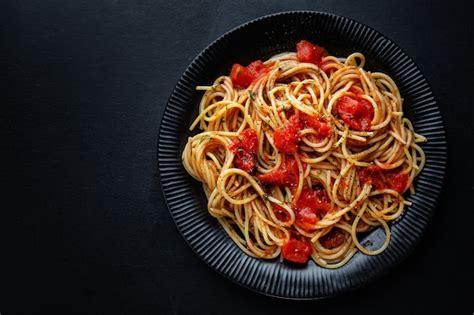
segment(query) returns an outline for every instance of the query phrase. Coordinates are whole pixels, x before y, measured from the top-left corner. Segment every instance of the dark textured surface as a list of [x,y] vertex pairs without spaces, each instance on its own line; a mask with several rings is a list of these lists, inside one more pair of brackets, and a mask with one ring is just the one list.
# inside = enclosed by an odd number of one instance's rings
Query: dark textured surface
[[[323,314],[362,313],[366,314],[473,313],[474,303],[467,298],[472,295],[473,267],[473,165],[470,145],[474,142],[472,120],[473,25],[466,1],[356,1],[337,2],[329,1],[249,1],[244,4],[234,1],[176,3],[160,1],[3,1],[0,6],[1,107],[2,139],[6,138],[2,152],[7,161],[2,164],[2,214],[0,234],[0,313],[7,314],[57,311],[89,313],[159,313],[166,314],[209,313],[318,313]],[[289,9],[311,9],[346,15],[371,26],[395,41],[416,61],[431,85],[446,123],[449,147],[447,183],[439,208],[424,238],[407,260],[376,282],[361,289],[330,300],[310,302],[295,302],[271,299],[244,289],[223,278],[203,263],[182,240],[164,204],[156,174],[156,138],[159,122],[168,97],[177,80],[195,55],[225,31],[256,17]]]
[[[438,106],[426,80],[412,60],[390,40],[368,27],[347,18],[325,13],[298,11],[267,16],[242,25],[221,37],[204,50],[191,64],[179,80],[165,109],[159,132],[158,145],[158,168],[166,202],[180,232],[196,253],[208,264],[226,277],[257,292],[272,296],[293,299],[319,299],[337,295],[366,284],[386,273],[410,253],[423,235],[437,206],[445,177],[447,153],[445,130]],[[272,55],[294,50],[295,43],[302,38],[316,42],[336,56],[345,56],[355,51],[363,52],[367,59],[366,69],[388,73],[397,84],[404,99],[404,109],[413,123],[415,131],[425,136],[429,141],[421,145],[426,155],[426,166],[414,182],[417,194],[407,197],[414,204],[407,208],[405,214],[391,226],[391,244],[382,254],[372,257],[358,253],[344,266],[336,270],[322,269],[312,262],[304,266],[295,267],[288,264],[248,257],[227,237],[224,231],[207,212],[207,202],[203,191],[195,189],[196,182],[186,171],[182,165],[181,154],[190,133],[187,129],[194,118],[203,92],[194,90],[196,85],[212,84],[216,78],[226,73],[233,62],[247,63],[266,55]],[[369,249],[376,249],[384,243],[383,228],[373,231],[360,240],[362,244],[370,244]]]

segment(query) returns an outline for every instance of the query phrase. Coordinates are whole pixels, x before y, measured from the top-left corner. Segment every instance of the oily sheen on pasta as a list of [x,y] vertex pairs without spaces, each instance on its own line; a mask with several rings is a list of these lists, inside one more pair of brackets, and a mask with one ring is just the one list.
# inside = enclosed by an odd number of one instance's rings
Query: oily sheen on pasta
[[[198,86],[196,89],[205,91],[199,106],[199,114],[189,129],[199,128],[200,132],[189,139],[182,154],[183,164],[189,174],[202,183],[208,202],[209,213],[218,220],[229,236],[242,251],[251,256],[266,259],[281,258],[294,263],[306,263],[310,257],[319,265],[326,268],[337,268],[345,264],[358,250],[368,255],[380,254],[390,243],[389,222],[399,217],[410,203],[404,199],[403,192],[414,193],[413,180],[422,169],[425,161],[424,153],[417,143],[427,141],[424,137],[415,133],[411,122],[403,116],[402,97],[394,81],[385,73],[364,71],[365,57],[360,53],[354,53],[345,58],[330,56],[323,48],[303,40],[296,44],[296,51],[277,55],[265,61],[255,61],[246,66],[234,64],[229,76],[218,77],[212,86]],[[367,249],[358,240],[361,234],[382,225],[385,233],[385,241],[378,249]]]

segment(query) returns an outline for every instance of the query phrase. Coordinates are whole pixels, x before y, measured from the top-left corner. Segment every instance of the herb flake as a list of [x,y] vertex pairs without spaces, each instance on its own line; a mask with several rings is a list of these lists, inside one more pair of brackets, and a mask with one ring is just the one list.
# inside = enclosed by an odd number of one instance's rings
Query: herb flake
[[254,92],[253,91],[249,91],[249,96],[251,100],[255,100],[256,96]]

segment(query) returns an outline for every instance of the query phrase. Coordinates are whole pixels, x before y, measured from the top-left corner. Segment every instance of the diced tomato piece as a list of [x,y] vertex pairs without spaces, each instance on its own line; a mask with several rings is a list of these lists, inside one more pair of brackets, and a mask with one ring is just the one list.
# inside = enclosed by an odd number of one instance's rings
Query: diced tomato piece
[[233,64],[230,76],[233,83],[234,84],[241,87],[246,88],[255,80],[259,78],[262,75],[268,72],[269,68],[262,63],[264,62],[258,60],[251,63],[246,67],[239,64]]
[[283,222],[289,221],[290,219],[290,215],[287,210],[283,207],[277,204],[272,203],[273,211],[277,219]]
[[321,123],[317,130],[320,136],[325,137],[329,136],[331,131],[331,129],[328,124],[324,123]]
[[252,82],[252,77],[249,71],[246,67],[244,67],[239,64],[234,64],[232,67],[231,74],[230,76],[233,83],[234,84],[238,86],[244,87],[248,87]]
[[293,206],[296,216],[296,223],[302,228],[306,230],[311,230],[318,220],[318,213],[323,213],[324,214],[331,210],[331,205],[330,200],[324,188],[318,187],[311,191],[308,187],[304,187],[297,201]]
[[318,218],[316,213],[313,208],[307,207],[300,209],[296,214],[296,219],[295,221],[298,226],[307,231],[315,230],[314,229],[314,225],[318,222]]
[[281,152],[287,154],[292,154],[297,152],[298,148],[298,143],[300,139],[298,133],[302,128],[313,128],[318,133],[317,137],[320,140],[329,136],[331,132],[331,129],[327,123],[317,115],[308,115],[304,113],[300,113],[299,117],[296,115],[292,115],[284,126],[274,131],[273,137],[276,148]]
[[266,184],[281,186],[286,186],[293,187],[298,184],[299,176],[298,166],[296,160],[291,156],[286,156],[285,161],[281,164],[279,168],[270,172],[263,174],[257,176],[261,183]]
[[372,120],[374,115],[374,111],[372,106],[370,102],[363,98],[359,97],[356,98],[345,95],[338,99],[335,107],[336,111],[345,123],[355,130],[364,131],[370,129]]
[[258,149],[258,138],[256,133],[253,129],[247,128],[236,138],[233,139],[232,144],[228,147],[235,154],[234,160],[236,167],[237,167],[247,172],[252,172],[255,166],[255,162],[256,156]]
[[367,183],[372,184],[375,190],[388,189],[393,189],[399,193],[403,193],[403,191],[407,188],[409,175],[401,170],[394,169],[386,170],[381,168],[377,166],[372,166],[363,168],[358,171],[359,180],[364,184]]
[[303,121],[305,126],[308,127],[312,128],[316,131],[318,132],[318,138],[322,139],[327,137],[330,135],[331,129],[327,123],[317,115],[308,115],[304,113],[301,113],[301,118]]
[[316,204],[315,192],[311,191],[306,187],[304,187],[297,202],[294,204],[294,208],[296,216],[296,223],[301,227],[306,230],[311,230],[312,228],[318,221]]
[[287,260],[295,263],[299,263],[303,264],[307,262],[312,252],[312,246],[308,241],[304,240],[291,239],[282,246],[282,252],[283,258]]
[[297,147],[299,139],[298,132],[302,127],[299,119],[297,116],[293,115],[283,127],[278,129],[274,131],[273,137],[274,139],[274,143],[277,149],[281,152],[287,154],[292,154],[297,152]]
[[260,60],[258,60],[251,63],[247,66],[247,68],[253,80],[257,79],[258,78],[269,71],[269,68]]
[[319,66],[321,64],[323,56],[327,56],[327,51],[323,48],[319,46],[313,44],[305,40],[302,40],[296,44],[297,52],[297,57],[300,62],[306,62],[315,64]]
[[358,172],[359,179],[363,184],[367,183],[372,185],[376,190],[383,189],[384,187],[384,183],[382,175],[382,170],[380,167],[376,166],[368,166],[370,167],[361,168]]
[[402,193],[404,192],[407,187],[409,175],[405,172],[395,172],[393,171],[388,173],[386,176],[387,186],[401,194]]
[[332,228],[329,233],[328,233],[320,238],[319,241],[322,246],[328,249],[331,249],[340,246],[345,240],[345,235],[343,231],[342,231],[338,228]]

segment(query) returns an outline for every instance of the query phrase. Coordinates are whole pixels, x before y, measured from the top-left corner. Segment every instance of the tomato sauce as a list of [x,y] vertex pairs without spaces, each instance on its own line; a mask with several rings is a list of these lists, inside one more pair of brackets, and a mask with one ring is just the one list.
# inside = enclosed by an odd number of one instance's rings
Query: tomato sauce
[[370,102],[363,98],[358,95],[352,96],[344,95],[338,99],[335,108],[336,111],[343,121],[353,129],[355,130],[362,131],[370,130],[372,120],[374,116],[374,111],[372,106]]
[[235,154],[234,160],[236,167],[241,169],[247,172],[252,172],[255,167],[256,156],[258,149],[258,138],[256,133],[253,129],[247,128],[236,138],[233,139],[232,143],[228,148]]
[[285,222],[289,221],[291,217],[287,210],[283,207],[277,204],[273,203],[272,205],[273,209],[273,211],[277,219],[283,222]]
[[275,146],[280,152],[287,154],[292,154],[297,152],[300,139],[298,132],[305,128],[313,128],[317,133],[316,139],[320,141],[330,135],[331,129],[325,120],[324,120],[317,115],[308,115],[304,113],[300,113],[299,115],[292,115],[284,126],[274,131],[273,137]]
[[400,193],[400,194],[404,192],[407,187],[409,177],[407,173],[401,172],[395,172],[391,171],[393,172],[389,172],[386,176],[387,183],[390,188]]
[[320,66],[322,61],[323,57],[328,55],[326,50],[319,46],[313,44],[305,40],[301,40],[301,41],[297,43],[296,47],[297,51],[297,57],[300,62],[304,62],[316,64],[316,65]]
[[359,169],[358,174],[359,179],[363,184],[367,183],[371,184],[376,190],[387,189],[392,189],[396,191],[400,194],[404,192],[407,187],[409,177],[407,173],[402,171],[403,170],[391,169],[389,170],[383,169],[377,166],[364,167],[366,168]]
[[311,191],[308,187],[304,187],[297,202],[293,206],[296,216],[296,221],[297,225],[306,230],[311,230],[318,221],[318,214],[320,213],[324,214],[331,210],[331,205],[330,200],[324,188],[319,187],[315,187],[315,189]]
[[275,130],[273,135],[274,143],[277,149],[281,152],[287,154],[292,154],[297,152],[297,148],[299,140],[298,131],[302,129],[302,125],[299,118],[295,115],[293,115],[282,128]]
[[292,238],[282,246],[282,254],[283,258],[291,262],[305,264],[308,260],[311,255],[312,251],[312,247],[310,243],[306,240],[300,240]]
[[246,88],[254,81],[264,74],[268,72],[269,68],[263,64],[262,60],[258,60],[251,63],[245,67],[239,64],[233,64],[230,76],[232,81],[234,85]]
[[337,247],[341,245],[342,245],[345,240],[345,236],[344,232],[337,228],[332,228],[330,232],[320,238],[319,241],[322,246],[328,249],[336,248]]
[[286,156],[285,161],[280,165],[278,169],[272,171],[267,173],[258,175],[257,177],[262,184],[267,184],[281,186],[285,186],[294,187],[298,185],[299,176],[299,172],[297,163],[295,159],[291,156]]
[[318,139],[322,140],[330,135],[331,129],[329,125],[328,125],[326,121],[317,115],[309,115],[301,112],[300,117],[304,126],[308,128],[312,128],[316,131],[318,135]]

